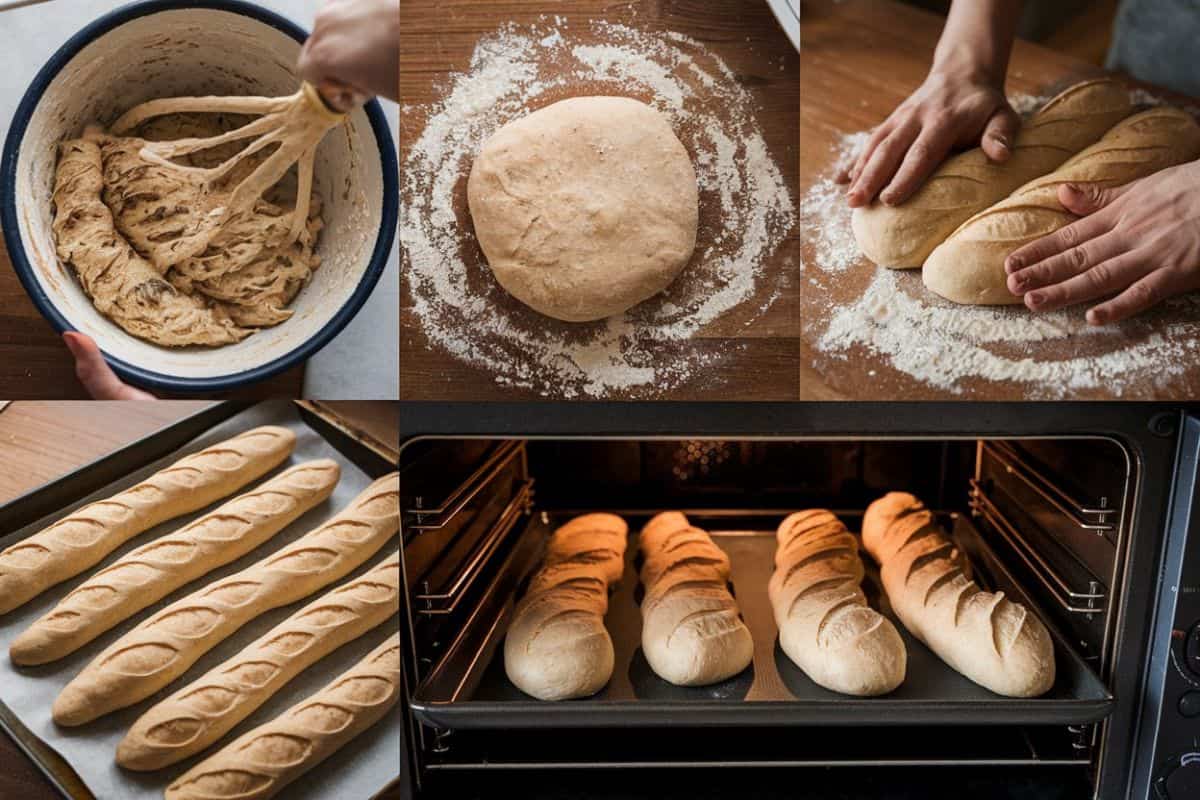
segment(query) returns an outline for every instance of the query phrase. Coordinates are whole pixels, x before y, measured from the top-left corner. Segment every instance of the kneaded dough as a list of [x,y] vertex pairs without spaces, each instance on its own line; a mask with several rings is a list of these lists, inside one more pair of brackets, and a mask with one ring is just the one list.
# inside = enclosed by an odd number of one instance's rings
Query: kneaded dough
[[486,142],[472,168],[468,183],[468,199],[478,241],[498,282],[515,297],[544,315],[567,321],[591,321],[618,314],[666,289],[692,258],[698,225],[698,189],[696,175],[687,152],[662,114],[635,99],[596,96],[563,100],[504,126]]

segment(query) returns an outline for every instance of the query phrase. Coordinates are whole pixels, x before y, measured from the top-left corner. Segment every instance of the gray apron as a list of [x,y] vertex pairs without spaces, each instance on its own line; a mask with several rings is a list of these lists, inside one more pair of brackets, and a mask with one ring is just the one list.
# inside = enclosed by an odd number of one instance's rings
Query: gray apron
[[1108,55],[1107,68],[1123,70],[1138,80],[1158,85],[1180,93],[1200,97],[1200,0],[1123,0],[1114,24],[1113,39]]

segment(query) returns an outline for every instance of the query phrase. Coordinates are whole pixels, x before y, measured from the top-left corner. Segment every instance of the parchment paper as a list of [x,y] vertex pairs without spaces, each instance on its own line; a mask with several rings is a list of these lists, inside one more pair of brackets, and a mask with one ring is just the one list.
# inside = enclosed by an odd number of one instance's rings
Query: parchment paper
[[[331,458],[341,465],[341,478],[331,498],[307,513],[252,553],[187,585],[59,662],[34,668],[16,668],[7,657],[9,643],[88,576],[128,552],[199,517],[223,501],[191,515],[164,523],[127,543],[94,568],[59,585],[24,606],[0,618],[0,698],[30,731],[63,756],[100,800],[158,800],[173,779],[238,736],[276,716],[332,681],[398,630],[399,617],[376,628],[310,667],[212,747],[188,760],[156,772],[139,773],[123,770],[114,762],[116,747],[134,721],[154,704],[223,662],[320,594],[363,573],[395,552],[399,543],[385,545],[375,557],[346,578],[297,603],[260,616],[201,658],[185,675],[145,701],[77,728],[60,728],[51,721],[50,708],[59,691],[95,657],[119,637],[164,606],[217,579],[246,568],[313,529],[351,501],[372,480],[301,420],[295,407],[287,401],[259,404],[220,424],[166,458],[137,471],[76,504],[39,521],[0,541],[3,548],[37,531],[77,507],[123,489],[182,456],[256,426],[271,424],[286,426],[298,435],[295,450],[286,462],[259,481],[266,480],[290,466],[317,458]],[[398,710],[284,790],[283,797],[300,800],[364,800],[375,795],[396,778],[400,769],[400,719]]]

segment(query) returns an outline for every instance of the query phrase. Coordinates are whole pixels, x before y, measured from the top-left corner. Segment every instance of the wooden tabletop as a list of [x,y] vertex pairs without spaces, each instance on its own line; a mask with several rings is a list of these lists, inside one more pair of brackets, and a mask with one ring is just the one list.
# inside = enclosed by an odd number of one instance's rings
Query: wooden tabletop
[[[881,123],[925,78],[943,22],[942,17],[888,0],[804,0],[802,11],[800,192],[802,197],[817,181],[832,176],[837,143],[848,133],[867,130]],[[800,247],[806,270],[800,313],[802,322],[801,394],[804,399],[927,400],[941,399],[1028,400],[1028,388],[1022,384],[971,379],[960,383],[961,394],[937,389],[893,368],[886,358],[859,346],[837,356],[822,352],[816,346],[834,310],[858,300],[877,268],[864,258],[843,272],[822,274],[814,269],[815,247],[809,236]],[[1009,94],[1042,95],[1103,72],[1097,67],[1031,43],[1018,41],[1012,56],[1007,87]],[[1165,312],[1154,311],[1135,322],[1136,335],[1125,332],[1038,343],[1027,343],[1022,355],[1045,360],[1069,357],[1088,347],[1087,356],[1116,350],[1141,337],[1153,336],[1165,322]],[[1173,399],[1194,397],[1200,390],[1199,366],[1154,387],[1148,382],[1125,393],[1124,399]],[[899,272],[902,289],[913,296],[924,292],[918,269]],[[1113,399],[1111,389],[1079,390],[1072,399]],[[818,281],[823,288],[813,291],[811,280]],[[1174,97],[1168,92],[1154,90],[1159,96]],[[802,227],[816,224],[802,219]],[[1012,313],[1029,313],[1018,307]]]
[[[589,20],[600,19],[643,30],[680,32],[699,41],[727,63],[742,86],[752,94],[765,139],[790,188],[795,186],[798,164],[798,117],[797,96],[799,58],[765,2],[738,0],[637,0],[617,3],[610,0],[492,0],[404,0],[401,36],[401,156],[403,164],[407,146],[423,129],[422,108],[443,98],[450,74],[465,71],[477,41],[509,21],[519,26],[544,23],[546,14],[558,18],[574,35],[583,36]],[[737,309],[727,314],[685,345],[691,352],[717,355],[711,368],[701,369],[678,388],[653,393],[652,398],[679,400],[790,400],[798,398],[796,361],[799,346],[797,317],[798,287],[793,280],[768,311],[748,326]],[[401,295],[401,400],[512,400],[541,399],[536,392],[499,386],[490,372],[469,365],[427,341],[405,285]],[[798,235],[781,245],[766,268],[770,270],[797,269]],[[408,259],[401,250],[402,281]],[[607,399],[622,399],[636,395],[617,393]]]

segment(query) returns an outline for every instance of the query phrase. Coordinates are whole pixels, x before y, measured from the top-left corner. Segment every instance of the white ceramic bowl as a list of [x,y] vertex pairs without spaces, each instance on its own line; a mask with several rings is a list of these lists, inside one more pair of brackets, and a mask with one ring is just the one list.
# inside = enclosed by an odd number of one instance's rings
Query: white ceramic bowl
[[179,392],[222,391],[251,383],[300,363],[334,337],[362,306],[385,267],[397,225],[398,175],[395,150],[384,113],[376,101],[354,112],[346,125],[330,133],[319,147],[314,182],[323,202],[324,229],[317,250],[323,262],[292,305],[294,316],[280,325],[258,331],[240,343],[219,348],[161,348],[131,336],[96,311],[71,270],[56,259],[52,227],[51,201],[58,141],[79,134],[90,121],[110,122],[129,107],[152,98],[187,95],[284,95],[294,93],[299,83],[292,70],[305,32],[286,19],[242,0],[148,0],[113,10],[73,36],[46,64],[28,89],[13,120],[0,167],[0,218],[12,263],[35,304],[59,331],[78,330],[94,338],[112,367],[127,380],[155,389]]

